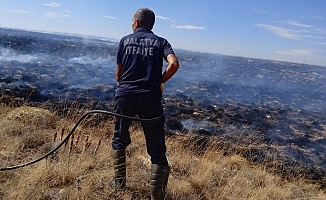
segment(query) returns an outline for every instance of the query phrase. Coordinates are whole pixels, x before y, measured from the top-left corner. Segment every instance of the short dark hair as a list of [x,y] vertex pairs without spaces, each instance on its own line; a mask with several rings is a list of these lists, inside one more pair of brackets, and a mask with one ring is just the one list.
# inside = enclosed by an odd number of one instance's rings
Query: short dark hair
[[147,8],[141,8],[137,10],[134,16],[135,19],[139,20],[140,24],[140,26],[149,30],[152,30],[153,27],[155,22],[155,15],[153,11]]

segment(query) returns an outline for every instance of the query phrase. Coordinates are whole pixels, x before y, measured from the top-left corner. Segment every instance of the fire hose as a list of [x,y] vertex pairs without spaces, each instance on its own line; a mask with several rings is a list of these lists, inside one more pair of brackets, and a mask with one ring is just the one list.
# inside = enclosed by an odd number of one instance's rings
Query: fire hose
[[36,159],[26,163],[21,164],[8,167],[0,168],[0,171],[12,170],[34,164],[46,158],[53,153],[58,150],[61,146],[67,142],[70,136],[74,133],[78,126],[85,118],[87,116],[91,114],[102,113],[100,114],[105,114],[117,117],[119,117],[135,121],[144,122],[154,122],[159,120],[162,119],[163,116],[155,117],[156,118],[145,119],[136,117],[132,117],[119,114],[112,112],[101,110],[92,110],[83,114],[76,123],[71,130],[67,136],[56,146],[50,151],[42,156]]

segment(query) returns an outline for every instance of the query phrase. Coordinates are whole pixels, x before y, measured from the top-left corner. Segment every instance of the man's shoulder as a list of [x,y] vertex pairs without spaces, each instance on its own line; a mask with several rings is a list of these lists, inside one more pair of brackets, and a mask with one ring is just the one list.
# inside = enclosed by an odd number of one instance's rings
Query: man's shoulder
[[166,41],[168,39],[165,39],[165,38],[155,34],[153,34],[154,36],[158,38],[158,39],[162,41]]
[[127,38],[134,37],[135,35],[135,33],[131,33],[131,34],[126,35],[121,38],[121,40],[123,40]]

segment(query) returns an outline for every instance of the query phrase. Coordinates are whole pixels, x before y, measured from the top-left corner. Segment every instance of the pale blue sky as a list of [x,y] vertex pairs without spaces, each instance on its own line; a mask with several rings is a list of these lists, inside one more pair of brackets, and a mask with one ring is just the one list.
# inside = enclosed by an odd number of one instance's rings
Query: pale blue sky
[[302,63],[314,64],[326,66],[326,1],[322,0],[203,0],[100,0],[55,0],[51,1],[41,0],[0,0],[0,26],[53,32],[72,33],[118,39],[127,34],[131,33],[131,20],[134,13],[138,8],[145,7],[151,8],[155,13],[157,17],[153,32],[168,39],[174,48],[216,53],[230,55],[269,59]]

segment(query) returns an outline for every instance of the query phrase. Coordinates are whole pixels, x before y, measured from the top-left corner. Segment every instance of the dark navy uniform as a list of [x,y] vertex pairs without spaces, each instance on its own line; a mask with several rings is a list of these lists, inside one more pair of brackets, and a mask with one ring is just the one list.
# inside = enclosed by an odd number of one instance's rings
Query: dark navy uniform
[[[141,118],[152,118],[164,115],[161,102],[162,96],[160,85],[161,87],[163,60],[170,54],[175,54],[169,42],[165,39],[154,34],[149,30],[142,28],[138,28],[135,32],[122,38],[120,42],[117,57],[117,64],[122,64],[122,71],[119,83],[116,89],[115,94],[116,103],[114,110],[117,113],[129,116],[134,116],[138,115]],[[147,151],[150,156],[153,164],[168,165],[166,154],[164,123],[165,120],[163,116],[161,120],[156,122],[143,122],[142,125],[146,139]],[[116,118],[114,136],[112,140],[112,146],[113,150],[125,149],[131,142],[129,130],[130,120],[122,118]]]

